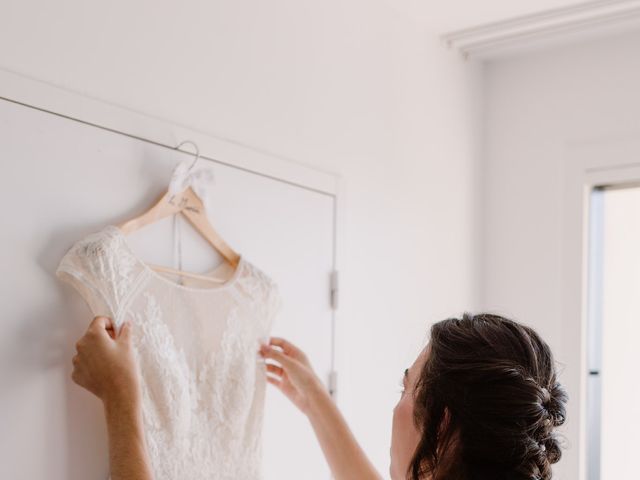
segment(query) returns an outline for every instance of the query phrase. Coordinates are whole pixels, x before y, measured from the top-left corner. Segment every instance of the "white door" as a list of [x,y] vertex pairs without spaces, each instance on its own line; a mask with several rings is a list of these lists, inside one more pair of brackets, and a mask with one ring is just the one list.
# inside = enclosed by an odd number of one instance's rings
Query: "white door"
[[590,260],[591,286],[591,326],[589,348],[590,366],[589,385],[590,389],[589,430],[590,437],[589,466],[589,479],[593,480],[637,477],[635,455],[640,447],[640,442],[636,433],[640,427],[640,378],[637,373],[640,357],[637,340],[640,334],[640,187],[621,186],[594,190],[591,200],[591,256]]
[[[0,319],[2,360],[0,364],[0,411],[4,412],[0,438],[0,477],[20,479],[77,480],[105,478],[107,457],[102,412],[96,401],[68,380],[73,344],[86,326],[90,314],[78,295],[55,279],[53,272],[61,255],[72,242],[107,223],[116,223],[143,211],[166,186],[171,169],[183,156],[167,148],[4,101],[0,105],[0,155],[3,171],[0,198],[2,202],[2,265],[6,274],[0,281]],[[329,301],[334,244],[334,196],[244,170],[201,160],[199,166],[212,167],[217,178],[211,194],[210,219],[228,243],[277,282],[285,302],[281,316],[276,319],[273,334],[288,337],[308,353],[319,374],[326,380],[331,367],[332,339],[332,313]],[[308,422],[269,384],[265,416],[264,470],[266,479],[326,479],[330,476]],[[134,234],[130,241],[143,260],[172,266],[171,222],[166,220]],[[183,268],[194,271],[210,269],[217,257],[189,227],[183,224]]]

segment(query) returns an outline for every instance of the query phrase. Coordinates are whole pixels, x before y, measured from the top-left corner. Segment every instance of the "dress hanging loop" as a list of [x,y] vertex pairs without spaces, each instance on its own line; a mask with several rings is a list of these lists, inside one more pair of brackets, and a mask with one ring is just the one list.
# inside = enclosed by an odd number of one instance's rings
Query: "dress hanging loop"
[[192,145],[195,149],[196,151],[194,160],[188,169],[187,172],[188,174],[194,168],[200,157],[200,153],[199,148],[196,143],[190,140],[183,140],[179,145],[174,148],[179,151],[181,146],[187,143]]

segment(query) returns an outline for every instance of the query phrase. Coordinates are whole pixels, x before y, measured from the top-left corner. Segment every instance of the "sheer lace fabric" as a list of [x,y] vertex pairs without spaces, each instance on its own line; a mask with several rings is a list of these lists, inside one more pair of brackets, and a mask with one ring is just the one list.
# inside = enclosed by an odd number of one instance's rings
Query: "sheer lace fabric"
[[243,258],[224,284],[203,283],[202,287],[189,278],[190,284],[180,285],[152,270],[133,253],[124,235],[117,227],[109,225],[75,243],[63,256],[56,271],[58,277],[74,286],[86,301],[94,314],[112,317],[118,328],[125,319],[131,322],[133,342],[141,370],[145,435],[156,480],[201,479],[257,480],[261,478],[261,436],[266,377],[264,364],[257,354],[260,342],[268,338],[273,320],[282,305],[277,285],[259,269]]

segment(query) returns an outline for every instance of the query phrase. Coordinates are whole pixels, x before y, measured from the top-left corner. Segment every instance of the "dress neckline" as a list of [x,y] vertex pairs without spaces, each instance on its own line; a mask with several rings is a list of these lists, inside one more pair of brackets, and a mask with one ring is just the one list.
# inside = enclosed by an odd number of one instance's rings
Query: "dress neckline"
[[[163,276],[154,270],[136,254],[127,239],[123,231],[115,225],[109,224],[104,230],[111,233],[118,238],[129,255],[136,261],[149,277],[158,279],[160,281],[169,285],[174,288],[187,291],[200,293],[205,292],[218,292],[226,289],[235,284],[240,276],[241,271],[244,270],[245,264],[244,256],[241,255],[237,265],[229,279],[222,284],[211,287],[192,287],[179,284]],[[201,274],[205,276],[210,276],[220,267],[218,266]]]

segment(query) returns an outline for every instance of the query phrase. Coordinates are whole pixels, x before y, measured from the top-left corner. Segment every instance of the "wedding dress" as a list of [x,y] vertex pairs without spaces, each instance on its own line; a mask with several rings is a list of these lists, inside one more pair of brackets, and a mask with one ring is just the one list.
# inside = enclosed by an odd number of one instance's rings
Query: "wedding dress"
[[125,319],[131,322],[132,339],[142,377],[144,431],[155,480],[256,480],[261,478],[261,436],[266,380],[265,366],[258,353],[260,342],[267,341],[272,323],[282,304],[277,284],[242,256],[236,269],[225,263],[207,275],[229,277],[224,284],[213,284],[185,277],[185,284],[178,284],[154,270],[138,258],[129,245],[123,232],[117,226],[109,225],[78,241],[65,253],[56,270],[56,276],[73,286],[87,302],[94,315],[104,315],[113,319],[118,328]]

